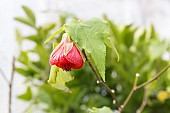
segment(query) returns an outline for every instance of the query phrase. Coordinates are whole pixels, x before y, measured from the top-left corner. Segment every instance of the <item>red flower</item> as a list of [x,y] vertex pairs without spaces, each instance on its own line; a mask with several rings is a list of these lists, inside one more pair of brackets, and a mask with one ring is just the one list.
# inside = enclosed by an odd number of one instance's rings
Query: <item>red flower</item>
[[78,69],[82,68],[84,63],[83,58],[81,53],[74,43],[70,40],[66,33],[64,34],[63,35],[62,40],[58,46],[54,49],[50,57],[50,65],[56,65],[58,67],[64,69],[62,70],[70,71],[72,67],[74,69]]

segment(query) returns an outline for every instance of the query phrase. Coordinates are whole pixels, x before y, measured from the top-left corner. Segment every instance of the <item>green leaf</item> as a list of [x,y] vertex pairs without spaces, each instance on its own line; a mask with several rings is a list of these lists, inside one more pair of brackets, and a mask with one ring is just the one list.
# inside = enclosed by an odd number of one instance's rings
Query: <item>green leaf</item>
[[47,39],[46,40],[44,43],[45,44],[55,37],[55,36],[63,31],[65,27],[65,25],[62,26],[62,27],[53,34]]
[[152,61],[159,58],[159,56],[160,58],[162,54],[167,50],[168,46],[167,44],[160,42],[156,40],[157,41],[152,41],[150,45],[149,46],[148,53],[149,51],[148,55],[149,53],[149,57]]
[[17,28],[15,31],[16,40],[19,46],[21,46],[22,41],[22,37],[21,33]]
[[24,76],[29,77],[29,76],[33,77],[35,72],[30,69],[19,68],[15,68],[15,71]]
[[90,112],[88,113],[113,113],[113,111],[108,107],[105,106],[101,108],[97,108],[93,107],[91,110],[90,108]]
[[62,69],[59,68],[54,65],[52,65],[51,68],[50,72],[50,76],[48,82],[49,83],[53,86],[52,87],[56,88],[60,90],[63,90],[67,92],[71,92],[69,88],[65,85],[65,83],[70,81],[74,79],[75,78],[70,75],[70,72],[66,71],[68,72],[62,70]]
[[31,51],[37,53],[40,58],[40,62],[45,66],[50,62],[48,62],[49,58],[49,53],[48,55],[47,51],[44,46],[38,45],[34,48],[35,49]]
[[31,100],[32,98],[32,92],[30,88],[31,87],[27,87],[27,89],[25,93],[21,95],[20,94],[17,98],[27,101]]
[[147,38],[150,39],[157,37],[156,36],[155,28],[154,28],[153,24],[150,24],[148,28],[147,29],[148,33],[147,31]]
[[26,18],[21,17],[17,17],[14,19],[22,23],[32,27],[35,28],[35,24],[31,21]]
[[116,39],[119,38],[120,38],[119,33],[119,31],[117,27],[113,21],[112,23],[111,19],[110,21],[105,15],[104,18],[107,22],[108,20],[108,22],[110,26],[111,32],[115,39],[116,37]]
[[32,9],[27,8],[29,7],[23,6],[22,7],[23,9],[31,21],[35,24],[35,16],[34,13],[30,10]]
[[39,44],[41,43],[41,41],[39,37],[37,36],[39,35],[32,35],[24,37],[24,39],[30,40],[35,42]]
[[71,37],[73,41],[77,43],[80,47],[80,48],[85,50],[85,52],[91,55],[99,72],[100,73],[103,80],[105,81],[105,63],[106,51],[106,47],[104,41],[105,38],[109,37],[110,33],[109,30],[110,32],[109,26],[107,22],[96,18],[92,18],[94,19],[84,21],[80,21],[74,20],[67,24],[65,28],[65,30]]
[[135,33],[137,29],[136,28],[132,28],[132,25],[129,25],[125,26],[122,32],[122,40],[124,43],[128,48],[133,44],[134,38],[134,33]]
[[49,23],[44,25],[43,24],[42,29],[45,31],[49,31],[53,29],[53,28],[57,25],[53,23]]
[[20,54],[20,56],[17,60],[20,62],[24,64],[28,64],[29,60],[27,53],[28,52],[21,51]]

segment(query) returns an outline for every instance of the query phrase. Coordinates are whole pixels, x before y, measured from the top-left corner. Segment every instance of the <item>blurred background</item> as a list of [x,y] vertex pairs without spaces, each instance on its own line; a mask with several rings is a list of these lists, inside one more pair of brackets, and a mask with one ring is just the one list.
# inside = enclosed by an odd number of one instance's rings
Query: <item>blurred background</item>
[[[87,112],[88,108],[97,107],[108,106],[114,111],[115,107],[109,101],[111,97],[107,93],[105,89],[101,88],[95,84],[95,78],[92,77],[92,73],[86,65],[83,69],[77,72],[72,71],[75,75],[79,75],[85,72],[88,75],[76,76],[75,80],[68,84],[73,91],[72,96],[61,91],[56,90],[52,88],[45,82],[48,78],[49,69],[48,62],[48,57],[51,51],[51,47],[50,44],[46,46],[42,44],[46,38],[63,24],[73,18],[84,19],[89,19],[93,17],[103,18],[105,14],[109,20],[112,21],[117,29],[117,33],[115,33],[117,48],[120,55],[120,62],[116,62],[116,58],[111,55],[116,63],[112,64],[106,64],[106,72],[109,86],[115,88],[118,93],[118,99],[122,102],[130,91],[131,87],[127,88],[127,91],[123,91],[126,87],[128,85],[132,86],[135,73],[139,72],[145,76],[141,79],[140,83],[148,79],[155,73],[167,64],[169,59],[169,45],[168,41],[170,36],[170,1],[168,0],[99,0],[39,0],[29,0],[25,1],[21,0],[3,0],[0,5],[0,16],[1,14],[0,23],[0,67],[6,76],[7,79],[10,80],[12,67],[11,68],[12,57],[15,56],[18,60],[16,64],[18,66],[13,81],[12,106],[12,113],[22,113],[26,112],[33,113],[82,113]],[[160,80],[159,84],[154,84],[150,89],[148,95],[149,100],[143,113],[156,113],[153,109],[158,108],[165,110],[164,113],[168,113],[170,102],[168,102],[170,88],[169,84],[170,78],[167,71],[163,79]],[[8,113],[8,102],[9,98],[8,94],[9,90],[8,86],[2,76],[0,76],[0,113]],[[15,17],[27,17],[22,8],[23,5],[27,6],[34,12],[36,19],[35,25],[30,26],[14,20]],[[136,94],[125,111],[125,112],[130,113],[130,111],[134,112],[140,105],[143,96],[137,96],[144,91],[142,90],[141,92]],[[143,29],[139,34],[143,39],[137,41],[129,45],[119,39],[124,38],[128,35],[134,38],[139,30],[132,30],[135,29]],[[160,91],[166,91],[163,93],[167,95],[164,100],[157,98]],[[38,67],[38,71],[29,68],[27,62],[31,63]],[[153,40],[145,40],[146,35],[149,32],[155,39]],[[152,23],[153,25],[151,31],[144,30]],[[41,73],[46,73],[45,78],[42,77]],[[40,51],[42,52],[35,55],[36,51]],[[28,40],[19,39],[22,38],[28,38]],[[143,59],[143,62],[135,63]],[[37,37],[44,38],[36,40]],[[130,29],[131,25],[133,25],[133,29]],[[44,62],[40,62],[39,60],[44,60]],[[128,74],[134,74],[129,77]],[[120,68],[116,68],[115,64]],[[110,76],[112,80],[109,82]],[[51,98],[50,92],[53,94]],[[28,51],[31,53],[28,56]],[[43,70],[48,67],[46,71]],[[81,81],[86,80],[85,83]],[[42,59],[40,57],[44,55]],[[119,70],[125,70],[123,72]],[[76,104],[72,102],[77,102]]]

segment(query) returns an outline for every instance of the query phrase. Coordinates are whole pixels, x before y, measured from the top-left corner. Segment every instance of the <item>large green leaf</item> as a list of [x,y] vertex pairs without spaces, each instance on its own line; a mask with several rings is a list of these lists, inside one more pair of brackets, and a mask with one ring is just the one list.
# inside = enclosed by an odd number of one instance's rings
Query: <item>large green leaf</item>
[[105,107],[105,106],[101,108],[95,108],[95,107],[90,110],[90,113],[113,113],[113,112],[109,107]]
[[32,96],[32,92],[30,88],[31,87],[27,87],[27,89],[25,93],[21,95],[18,96],[18,98],[23,100],[27,101],[31,100]]
[[65,85],[65,83],[70,81],[74,79],[75,78],[70,75],[70,72],[66,71],[68,72],[62,70],[62,69],[59,68],[54,65],[52,65],[51,68],[50,72],[50,76],[48,82],[49,83],[55,88],[60,89],[58,90],[63,90],[67,92],[71,92],[69,88]]
[[100,73],[103,80],[105,81],[105,63],[106,51],[106,47],[104,41],[105,38],[109,37],[110,33],[109,30],[110,32],[109,26],[107,22],[96,18],[95,18],[88,20],[84,21],[80,21],[74,20],[67,24],[66,23],[65,31],[71,36],[72,40],[78,44],[80,48],[85,50],[85,52],[91,55],[99,72]]

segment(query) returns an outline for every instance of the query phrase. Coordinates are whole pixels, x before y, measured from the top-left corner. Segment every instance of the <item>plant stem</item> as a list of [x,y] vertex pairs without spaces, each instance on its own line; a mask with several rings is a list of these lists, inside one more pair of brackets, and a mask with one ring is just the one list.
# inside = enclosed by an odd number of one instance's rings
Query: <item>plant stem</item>
[[136,87],[136,90],[138,90],[151,83],[158,79],[169,67],[170,69],[170,64],[168,65],[164,68],[151,79],[147,81]]
[[138,80],[139,76],[136,76],[135,79],[132,90],[130,92],[128,96],[123,104],[123,105],[122,112],[126,106],[134,93],[136,91],[136,87]]
[[122,109],[120,104],[115,95],[115,91],[106,85],[102,80],[100,76],[97,72],[96,70],[91,63],[87,57],[87,56],[84,50],[82,51],[86,60],[93,71],[96,78],[97,79],[97,83],[106,88],[107,91],[109,92],[113,99],[113,103],[114,103],[118,106],[119,110]]
[[11,78],[9,84],[9,107],[8,112],[11,113],[13,112],[11,110],[12,106],[12,94],[13,82],[14,76],[15,62],[15,58],[13,57],[12,65],[12,69]]
[[145,87],[144,94],[141,106],[137,109],[136,113],[141,113],[145,107],[147,103],[147,98],[148,88]]
[[140,85],[136,86],[137,82],[137,78],[135,79],[136,83],[135,81],[133,87],[128,96],[124,103],[122,108],[120,112],[123,112],[124,109],[131,98],[134,93],[138,90],[150,84],[155,81],[166,71],[167,71],[168,68],[170,68],[170,64],[169,64],[165,67],[159,72],[149,80],[145,82]]

